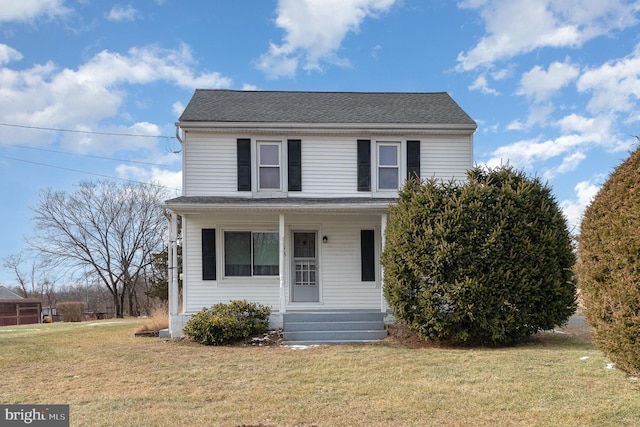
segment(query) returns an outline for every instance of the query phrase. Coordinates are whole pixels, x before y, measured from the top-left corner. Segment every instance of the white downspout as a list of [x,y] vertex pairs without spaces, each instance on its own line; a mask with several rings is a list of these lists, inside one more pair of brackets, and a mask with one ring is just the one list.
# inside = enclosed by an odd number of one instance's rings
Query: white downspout
[[286,303],[285,280],[285,269],[286,271],[285,262],[285,221],[284,214],[281,213],[279,216],[279,291],[280,313],[283,314],[286,312]]
[[[384,295],[384,267],[380,263],[380,268],[381,276],[380,280],[381,286],[380,285],[381,297],[381,310],[383,313],[386,312],[387,306]],[[386,237],[387,215],[385,212],[381,217],[381,254],[385,247]]]

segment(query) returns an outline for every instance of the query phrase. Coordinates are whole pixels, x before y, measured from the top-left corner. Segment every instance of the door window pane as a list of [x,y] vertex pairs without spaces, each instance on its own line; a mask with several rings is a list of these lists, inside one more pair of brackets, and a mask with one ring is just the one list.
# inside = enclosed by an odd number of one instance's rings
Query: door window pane
[[315,258],[315,233],[296,232],[294,235],[294,258]]

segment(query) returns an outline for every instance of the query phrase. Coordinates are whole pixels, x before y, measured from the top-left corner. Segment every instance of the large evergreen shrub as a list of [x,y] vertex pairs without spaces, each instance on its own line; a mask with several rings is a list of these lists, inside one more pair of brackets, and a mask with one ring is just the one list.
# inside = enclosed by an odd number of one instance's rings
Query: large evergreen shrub
[[270,312],[270,307],[255,303],[251,303],[244,300],[234,300],[227,304],[219,303],[214,305],[210,308],[204,308],[189,319],[183,330],[184,334],[197,342],[207,345],[219,345],[239,341],[257,333],[263,332],[268,328]]
[[616,168],[585,212],[578,241],[579,262],[576,267],[579,287],[584,305],[586,318],[593,330],[595,344],[622,370],[633,375],[640,375],[640,147],[628,159]]
[[392,207],[387,227],[385,249],[382,255],[385,280],[384,294],[396,318],[424,338],[460,343],[489,344],[513,344],[540,330],[549,329],[567,321],[575,309],[575,286],[571,269],[575,260],[571,240],[564,217],[548,186],[506,166],[494,169],[475,168],[469,171],[467,183],[431,181],[422,184],[410,179],[400,193],[398,205]]

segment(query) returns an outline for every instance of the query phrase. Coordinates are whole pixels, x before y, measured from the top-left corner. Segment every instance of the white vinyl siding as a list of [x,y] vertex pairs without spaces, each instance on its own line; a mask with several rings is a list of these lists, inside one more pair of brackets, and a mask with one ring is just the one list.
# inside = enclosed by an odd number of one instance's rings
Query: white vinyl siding
[[[237,299],[245,299],[271,306],[274,311],[279,311],[279,281],[278,276],[234,277],[221,279],[224,259],[223,255],[224,247],[223,237],[225,229],[251,228],[272,231],[274,226],[277,227],[277,216],[272,217],[270,223],[264,222],[264,217],[258,218],[247,216],[239,220],[235,219],[238,215],[227,215],[225,223],[224,218],[212,215],[205,216],[183,217],[183,284],[183,309],[185,313],[194,313],[219,302],[227,302]],[[202,257],[198,255],[201,251],[201,228],[216,228],[218,280],[202,280]]]
[[201,196],[212,195],[223,196],[238,195],[237,186],[237,143],[235,137],[221,137],[198,133],[188,132],[185,137],[185,141],[183,145],[183,179],[184,185],[183,196]]
[[303,139],[301,148],[302,158],[302,180],[303,184],[302,191],[295,195],[301,197],[348,197],[362,195],[357,192],[357,176],[356,161],[357,155],[356,140],[352,138],[338,137],[328,138],[308,137]]
[[[376,266],[376,282],[362,282],[360,263],[360,229],[374,229],[376,234],[376,254],[378,259],[380,248],[380,215],[321,215],[289,214],[285,217],[286,229],[286,241],[290,243],[291,233],[296,230],[313,230],[318,232],[318,270],[322,309],[379,309],[381,296],[379,262]],[[186,217],[184,221],[183,247],[186,254],[194,254],[183,258],[184,274],[183,306],[185,313],[193,313],[219,302],[227,302],[234,299],[245,299],[271,306],[274,312],[279,312],[279,276],[229,277],[215,281],[202,279],[202,257],[196,255],[201,253],[201,228],[216,228],[218,271],[223,264],[223,240],[224,230],[234,230],[245,228],[250,224],[256,229],[273,230],[278,224],[277,215],[271,215],[242,213],[222,215],[215,215]],[[290,305],[291,259],[287,256],[285,268],[287,299]],[[322,236],[327,236],[327,243],[322,243]]]
[[[357,139],[369,139],[382,142],[386,140],[365,135],[333,136],[300,136],[294,135],[278,138],[282,141],[292,138],[301,139],[301,165],[302,191],[286,192],[286,158],[283,145],[280,149],[280,185],[284,192],[273,194],[280,197],[285,193],[290,197],[371,197],[370,192],[357,192]],[[214,135],[202,133],[188,132],[184,143],[183,180],[184,184],[183,195],[188,196],[230,196],[247,197],[247,192],[237,192],[237,165],[236,142],[238,135]],[[473,166],[472,136],[468,135],[451,136],[441,135],[409,135],[400,142],[399,157],[399,187],[404,184],[406,169],[406,140],[420,140],[421,178],[435,178],[447,180],[452,178],[462,180],[466,179],[466,171]],[[254,194],[258,192],[257,162],[254,158],[255,163],[252,172]],[[373,166],[371,171],[373,182],[377,182],[377,168]],[[253,149],[255,158],[256,142],[264,139],[253,136]],[[390,191],[383,191],[380,197],[389,197]],[[377,165],[374,157],[372,165]],[[374,146],[372,153],[378,150]],[[251,135],[240,135],[247,138]]]
[[422,139],[421,150],[421,174],[422,178],[435,178],[445,180],[455,179],[461,181],[467,180],[467,170],[473,167],[473,156],[472,141],[470,136],[435,136],[428,139]]

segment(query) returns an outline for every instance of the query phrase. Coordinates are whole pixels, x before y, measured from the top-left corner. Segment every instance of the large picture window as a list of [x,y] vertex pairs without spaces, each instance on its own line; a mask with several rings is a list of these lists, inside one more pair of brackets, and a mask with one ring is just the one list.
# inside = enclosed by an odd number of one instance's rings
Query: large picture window
[[279,142],[258,142],[258,166],[259,172],[258,176],[259,182],[259,189],[264,190],[281,190],[281,167],[280,163],[281,155],[280,151],[281,147]]
[[395,143],[378,143],[378,189],[383,190],[397,190],[399,187],[399,144]]
[[229,277],[240,276],[277,276],[279,273],[279,246],[278,233],[270,232],[225,232],[224,235],[225,246],[224,250],[225,256],[225,276]]

